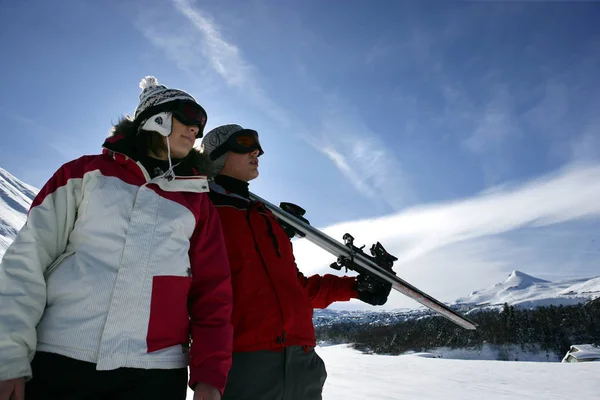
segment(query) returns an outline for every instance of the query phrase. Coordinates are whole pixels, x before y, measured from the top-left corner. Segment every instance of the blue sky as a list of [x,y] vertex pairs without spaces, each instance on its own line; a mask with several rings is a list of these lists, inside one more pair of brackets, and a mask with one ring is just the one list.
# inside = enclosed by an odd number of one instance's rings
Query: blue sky
[[[96,154],[113,121],[135,109],[141,77],[154,74],[162,84],[191,92],[209,114],[207,130],[224,123],[236,123],[259,130],[266,153],[261,160],[261,177],[251,184],[252,190],[273,202],[292,201],[306,207],[308,218],[318,227],[347,227],[364,234],[365,242],[377,241],[384,232],[389,246],[406,255],[399,274],[448,300],[500,280],[514,268],[548,279],[597,274],[600,255],[598,218],[600,199],[597,183],[600,153],[600,3],[521,2],[337,1],[114,1],[2,2],[0,33],[2,61],[0,115],[3,125],[0,147],[0,166],[39,188],[60,165],[83,154]],[[382,228],[367,234],[373,221],[387,221]],[[313,271],[325,272],[325,264],[314,263]],[[473,276],[465,282],[456,277]]]

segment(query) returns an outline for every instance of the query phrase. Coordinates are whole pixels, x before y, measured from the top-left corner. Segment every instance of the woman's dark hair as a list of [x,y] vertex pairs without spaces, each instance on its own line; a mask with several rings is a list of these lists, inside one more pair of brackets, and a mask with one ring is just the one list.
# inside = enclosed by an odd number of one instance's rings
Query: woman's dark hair
[[159,132],[140,130],[138,133],[138,125],[132,120],[127,117],[122,117],[117,124],[113,126],[111,133],[112,135],[121,134],[125,137],[129,150],[134,151],[128,155],[135,159],[147,154],[149,150],[153,153],[157,155],[167,152],[168,150],[164,143],[163,137]]
[[[138,130],[138,125],[130,117],[126,116],[119,119],[118,123],[111,128],[111,136],[123,135],[124,139],[122,144],[120,143],[118,151],[122,152],[133,159],[138,160],[147,155],[149,150],[158,155],[168,151],[161,134],[154,131]],[[208,156],[204,155],[194,148],[185,158],[181,160],[178,166],[175,170],[179,175],[192,175],[199,174],[206,175],[210,178],[213,178],[212,167],[212,163]]]

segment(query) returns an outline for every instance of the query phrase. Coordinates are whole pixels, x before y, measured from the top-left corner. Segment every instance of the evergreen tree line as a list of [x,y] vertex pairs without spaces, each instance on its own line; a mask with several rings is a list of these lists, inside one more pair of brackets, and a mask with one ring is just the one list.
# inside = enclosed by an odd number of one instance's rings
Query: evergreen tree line
[[468,317],[478,325],[477,331],[469,331],[457,326],[445,318],[434,315],[418,319],[408,320],[385,326],[361,325],[350,323],[342,323],[318,327],[316,331],[318,340],[333,343],[351,343],[355,349],[367,352],[396,355],[411,351],[423,352],[439,347],[462,348],[481,348],[484,344],[495,345],[520,345],[524,351],[536,344],[543,350],[561,357],[568,351],[570,345],[585,343],[600,343],[600,299],[588,303],[569,306],[550,306],[531,309],[523,309],[505,304],[501,312],[494,310],[480,311],[472,314]]

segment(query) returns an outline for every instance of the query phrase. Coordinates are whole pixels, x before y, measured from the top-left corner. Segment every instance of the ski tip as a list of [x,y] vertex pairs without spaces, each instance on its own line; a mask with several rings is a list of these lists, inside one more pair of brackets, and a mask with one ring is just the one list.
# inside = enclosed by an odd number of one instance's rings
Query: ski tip
[[460,324],[465,329],[474,331],[477,330],[477,324],[471,321],[468,321],[462,320]]

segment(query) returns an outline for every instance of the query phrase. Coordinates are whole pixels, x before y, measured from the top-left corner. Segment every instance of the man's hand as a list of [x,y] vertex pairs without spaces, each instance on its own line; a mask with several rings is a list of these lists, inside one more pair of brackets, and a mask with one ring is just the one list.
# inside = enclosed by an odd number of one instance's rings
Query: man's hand
[[0,400],[24,400],[24,389],[25,383],[24,378],[18,378],[4,381],[0,381]]
[[[212,386],[204,383],[199,382],[195,385],[194,390],[194,400],[221,400],[221,396],[219,390]],[[5,399],[0,399],[1,400]]]
[[357,276],[357,288],[359,300],[375,306],[382,305],[386,303],[392,287],[391,283],[384,282],[375,277],[362,273]]

